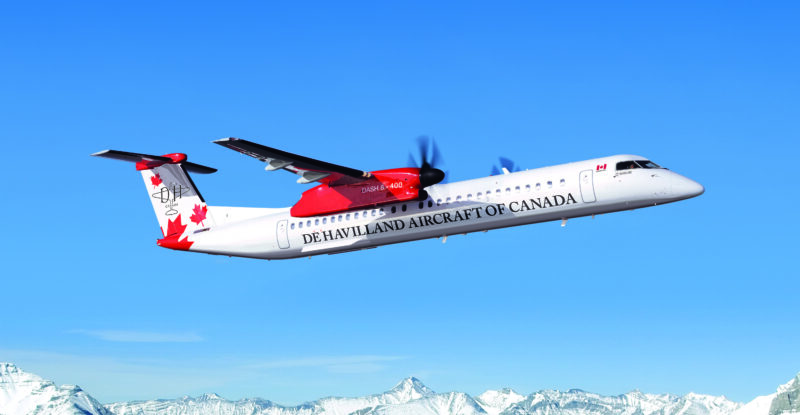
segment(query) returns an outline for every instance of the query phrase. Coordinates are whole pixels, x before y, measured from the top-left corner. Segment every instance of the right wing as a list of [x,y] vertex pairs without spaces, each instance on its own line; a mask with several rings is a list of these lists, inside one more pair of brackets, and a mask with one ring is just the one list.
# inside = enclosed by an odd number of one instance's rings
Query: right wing
[[371,173],[326,162],[283,151],[245,140],[231,137],[213,141],[218,144],[241,153],[255,158],[267,163],[266,170],[272,170],[283,169],[299,175],[298,183],[310,183],[315,181],[330,185],[350,184],[362,181],[371,177]]

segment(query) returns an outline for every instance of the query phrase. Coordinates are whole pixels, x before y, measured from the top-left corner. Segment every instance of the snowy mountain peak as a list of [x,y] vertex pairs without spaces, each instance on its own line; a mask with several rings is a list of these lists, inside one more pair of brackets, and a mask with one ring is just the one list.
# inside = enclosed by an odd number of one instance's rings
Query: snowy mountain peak
[[0,376],[5,376],[13,372],[17,372],[20,370],[12,363],[4,362],[0,362]]
[[12,363],[0,362],[0,383],[20,382],[27,381],[27,382],[34,381],[44,381],[41,377],[21,370],[17,366]]
[[488,390],[480,395],[476,399],[477,403],[481,406],[484,411],[491,415],[499,414],[511,406],[525,399],[525,396],[519,394],[509,388],[504,388],[500,390]]
[[76,385],[66,385],[59,387],[52,382],[45,380],[38,376],[24,371],[10,363],[0,363],[0,409],[3,414],[53,414],[112,415],[107,409]]
[[790,391],[796,389],[800,388],[800,373],[798,373],[798,375],[785,384],[778,387],[777,392],[780,393],[785,393]]
[[771,403],[769,411],[769,415],[781,415],[796,414],[800,413],[800,373],[794,378],[787,383],[779,387]]
[[421,397],[430,395],[436,393],[426,386],[418,379],[414,377],[408,377],[400,382],[391,389],[389,393],[402,395],[408,397],[408,400],[417,399]]
[[201,396],[196,400],[201,401],[208,401],[223,400],[225,399],[215,393],[206,393]]

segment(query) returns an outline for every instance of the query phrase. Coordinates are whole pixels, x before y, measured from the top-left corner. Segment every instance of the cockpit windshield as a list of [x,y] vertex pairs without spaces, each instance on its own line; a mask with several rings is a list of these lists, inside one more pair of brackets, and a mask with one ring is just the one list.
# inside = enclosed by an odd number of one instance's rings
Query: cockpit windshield
[[662,167],[653,162],[648,160],[634,160],[636,161],[630,160],[632,161],[625,161],[617,163],[616,170],[626,170],[643,168],[646,169],[656,169]]
[[660,168],[662,167],[653,162],[648,160],[637,160],[636,163],[640,165],[642,168],[649,169],[653,169]]

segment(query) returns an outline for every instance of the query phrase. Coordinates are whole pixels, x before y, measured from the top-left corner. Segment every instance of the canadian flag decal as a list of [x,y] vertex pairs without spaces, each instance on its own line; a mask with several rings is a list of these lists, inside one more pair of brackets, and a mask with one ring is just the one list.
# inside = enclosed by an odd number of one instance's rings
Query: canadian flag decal
[[607,164],[598,164],[596,167],[596,171],[605,171],[607,167]]

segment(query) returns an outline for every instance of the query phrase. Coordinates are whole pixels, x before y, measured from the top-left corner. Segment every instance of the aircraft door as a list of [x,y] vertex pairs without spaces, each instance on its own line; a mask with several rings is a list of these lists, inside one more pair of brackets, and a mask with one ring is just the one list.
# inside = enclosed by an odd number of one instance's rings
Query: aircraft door
[[284,249],[289,249],[288,229],[287,231],[288,224],[288,220],[280,220],[277,224],[277,240],[279,248]]
[[584,203],[588,203],[595,202],[596,200],[593,183],[593,170],[585,170],[580,173],[579,179],[581,194],[582,199]]

